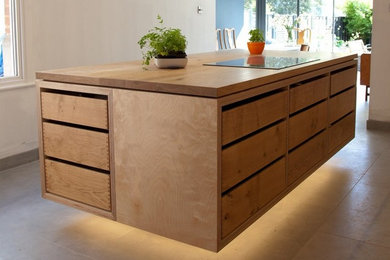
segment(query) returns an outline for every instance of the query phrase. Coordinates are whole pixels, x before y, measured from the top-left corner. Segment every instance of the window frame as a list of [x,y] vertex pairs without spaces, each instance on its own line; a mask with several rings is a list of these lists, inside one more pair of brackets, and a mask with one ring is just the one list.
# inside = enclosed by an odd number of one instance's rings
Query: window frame
[[13,76],[0,77],[0,89],[5,86],[13,85],[19,83],[24,80],[24,58],[23,54],[22,33],[22,19],[21,0],[9,0],[10,12],[10,29],[13,32],[12,37],[12,47],[14,51],[14,55],[13,57],[14,63],[14,67],[15,75]]

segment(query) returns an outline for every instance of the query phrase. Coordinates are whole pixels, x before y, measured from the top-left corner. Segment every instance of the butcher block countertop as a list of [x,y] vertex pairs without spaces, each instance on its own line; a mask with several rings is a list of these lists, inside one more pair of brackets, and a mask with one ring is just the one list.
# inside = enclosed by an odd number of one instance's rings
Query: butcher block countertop
[[254,69],[230,67],[206,66],[202,64],[248,57],[248,50],[236,50],[222,51],[190,55],[188,57],[188,65],[183,69],[158,69],[154,65],[150,65],[147,69],[143,68],[140,61],[124,62],[120,63],[90,66],[75,67],[37,72],[36,77],[43,80],[117,88],[149,91],[217,98],[232,94],[291,77],[348,61],[356,58],[356,54],[316,53],[293,51],[264,51],[263,55],[270,56],[314,58],[319,60],[279,70],[267,69]]

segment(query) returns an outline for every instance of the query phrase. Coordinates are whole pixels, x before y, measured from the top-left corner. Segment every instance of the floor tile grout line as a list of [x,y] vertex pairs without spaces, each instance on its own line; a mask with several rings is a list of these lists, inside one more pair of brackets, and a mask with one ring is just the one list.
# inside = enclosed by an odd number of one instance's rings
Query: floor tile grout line
[[319,233],[328,235],[341,238],[355,241],[361,243],[367,244],[372,246],[385,248],[390,250],[390,246],[385,246],[381,244],[377,244],[366,240],[362,240],[354,238],[353,238],[346,236],[336,234],[328,232],[319,232]]

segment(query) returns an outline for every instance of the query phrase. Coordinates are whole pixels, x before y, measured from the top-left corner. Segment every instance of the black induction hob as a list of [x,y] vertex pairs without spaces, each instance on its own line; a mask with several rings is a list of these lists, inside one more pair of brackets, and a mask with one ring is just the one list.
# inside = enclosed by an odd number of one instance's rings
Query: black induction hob
[[317,61],[320,59],[316,58],[292,57],[263,56],[265,55],[252,55],[238,59],[216,62],[203,64],[209,66],[215,66],[236,67],[245,68],[266,69],[276,69],[276,70],[294,66],[299,65],[310,62]]

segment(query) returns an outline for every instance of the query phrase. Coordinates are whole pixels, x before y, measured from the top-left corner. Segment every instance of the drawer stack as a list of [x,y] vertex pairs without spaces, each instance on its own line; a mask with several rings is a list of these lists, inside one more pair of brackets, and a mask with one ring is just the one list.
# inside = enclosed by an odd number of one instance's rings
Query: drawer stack
[[222,116],[222,175],[221,179],[222,199],[222,238],[228,235],[264,206],[285,188],[285,162],[287,125],[286,120],[288,107],[288,90],[284,89],[264,96],[259,96],[223,107]]
[[351,67],[340,70],[331,73],[331,85],[329,105],[329,141],[328,152],[331,153],[336,150],[339,146],[344,144],[348,140],[354,138],[355,120],[356,94],[356,67]]
[[356,65],[327,71],[291,81],[288,87],[284,87],[269,94],[242,100],[222,107],[221,191],[221,239],[229,240],[230,234],[234,234],[261,213],[262,208],[287,191],[311,172],[354,136],[355,114]]
[[325,74],[305,81],[290,85],[289,129],[288,146],[289,151],[288,162],[288,171],[287,178],[288,184],[292,184],[296,180],[304,174],[324,157],[326,153],[326,132],[327,124],[328,102],[327,102],[329,87],[329,76]]
[[40,93],[42,120],[42,131],[44,174],[46,192],[75,202],[84,204],[105,211],[112,211],[111,200],[110,155],[108,113],[108,99],[107,95],[101,95],[42,88]]

